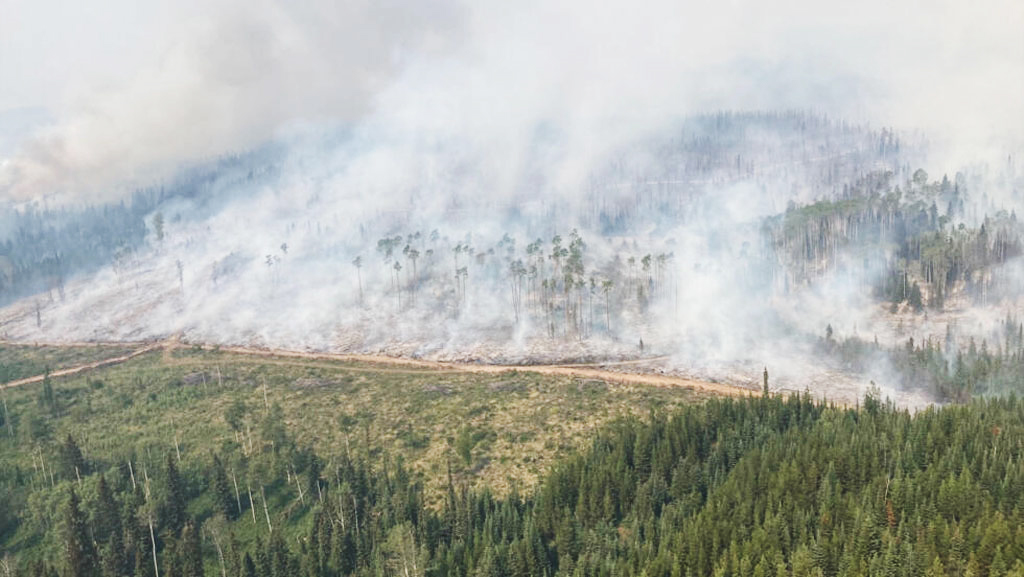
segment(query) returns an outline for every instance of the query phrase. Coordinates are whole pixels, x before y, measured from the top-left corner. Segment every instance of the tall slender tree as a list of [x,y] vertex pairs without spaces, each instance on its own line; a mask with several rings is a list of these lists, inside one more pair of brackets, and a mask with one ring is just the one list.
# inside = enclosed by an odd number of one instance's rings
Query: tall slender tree
[[80,500],[72,487],[65,510],[64,536],[65,546],[66,569],[68,577],[97,577],[99,573],[99,566],[97,553],[92,538],[89,534],[87,520],[80,506]]
[[181,560],[180,564],[182,577],[203,577],[204,575],[200,536],[200,526],[195,519],[189,519],[186,523],[182,531],[181,546],[181,550],[180,554]]
[[237,504],[237,500],[232,492],[224,465],[221,459],[215,454],[213,455],[212,478],[212,487],[218,510],[229,520],[233,520],[237,518],[239,514]]
[[166,487],[167,491],[162,509],[162,520],[165,527],[175,535],[179,534],[186,521],[186,493],[184,483],[177,469],[173,456],[168,453],[166,461]]

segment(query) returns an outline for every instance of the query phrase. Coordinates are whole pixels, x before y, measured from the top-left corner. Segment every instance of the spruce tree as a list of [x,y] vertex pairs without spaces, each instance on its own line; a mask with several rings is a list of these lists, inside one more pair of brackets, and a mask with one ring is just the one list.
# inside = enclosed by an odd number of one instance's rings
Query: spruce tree
[[175,536],[179,534],[186,521],[186,497],[184,484],[177,469],[172,455],[168,454],[166,461],[166,474],[167,492],[163,506],[163,514],[162,519],[165,527]]
[[121,519],[118,505],[107,483],[104,474],[100,474],[97,484],[97,497],[93,519],[94,533],[97,543],[103,545],[101,558],[104,569],[104,573],[114,575],[124,575],[130,573],[127,565]]
[[307,491],[311,499],[318,499],[321,492],[321,478],[322,464],[319,458],[314,454],[310,460],[307,472]]
[[177,539],[169,538],[162,554],[162,560],[160,572],[161,577],[184,577],[184,573],[182,570],[181,557],[179,553],[179,545]]
[[189,519],[182,532],[181,547],[181,569],[182,577],[203,577],[204,573],[200,539],[200,525],[193,519]]
[[[128,534],[133,535],[131,548],[132,554],[129,563],[133,570],[129,574],[135,577],[155,577],[155,570],[148,533],[143,537],[140,528]],[[164,577],[163,572],[160,577]]]
[[60,465],[63,476],[71,481],[87,474],[86,463],[79,447],[71,435],[69,433],[61,446],[60,455]]
[[257,572],[256,565],[253,560],[250,554],[246,552],[243,559],[242,565],[242,569],[240,577],[257,577]]
[[239,553],[239,544],[235,535],[234,532],[230,532],[228,542],[229,540],[226,557],[228,571],[231,576],[239,576],[242,570],[242,560]]
[[229,520],[234,520],[238,518],[239,513],[236,499],[232,493],[223,463],[217,455],[213,455],[213,469],[212,473],[213,477],[212,481],[214,497],[217,504],[217,509]]
[[72,577],[96,577],[99,572],[97,553],[89,533],[86,518],[80,507],[80,500],[72,487],[65,511],[65,547],[67,566],[67,576]]
[[97,542],[105,543],[121,533],[122,524],[118,505],[106,480],[105,475],[101,473],[97,481],[97,493],[94,516],[95,537]]
[[57,416],[58,410],[59,409],[55,393],[50,376],[50,368],[46,366],[44,377],[42,384],[42,390],[37,400],[39,406],[47,410],[51,416]]

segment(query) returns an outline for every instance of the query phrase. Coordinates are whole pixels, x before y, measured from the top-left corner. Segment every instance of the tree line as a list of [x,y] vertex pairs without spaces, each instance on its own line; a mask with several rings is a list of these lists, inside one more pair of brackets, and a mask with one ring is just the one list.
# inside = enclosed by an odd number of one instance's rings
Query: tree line
[[240,447],[185,462],[168,452],[158,470],[138,471],[137,462],[85,458],[72,437],[66,438],[59,456],[60,483],[35,489],[60,503],[59,540],[46,550],[28,548],[17,556],[16,575],[143,575],[259,577],[369,575],[470,575],[514,577],[532,575],[644,575],[805,576],[876,575],[999,577],[1024,574],[1024,447],[1024,401],[1011,396],[907,413],[871,393],[855,409],[825,405],[799,393],[783,399],[766,393],[761,398],[715,399],[668,414],[653,412],[645,419],[625,419],[603,430],[588,447],[556,464],[533,493],[496,496],[487,489],[469,490],[448,473],[447,490],[434,500],[400,460],[351,450],[328,458],[288,441],[286,428],[267,412],[261,446],[249,454]]

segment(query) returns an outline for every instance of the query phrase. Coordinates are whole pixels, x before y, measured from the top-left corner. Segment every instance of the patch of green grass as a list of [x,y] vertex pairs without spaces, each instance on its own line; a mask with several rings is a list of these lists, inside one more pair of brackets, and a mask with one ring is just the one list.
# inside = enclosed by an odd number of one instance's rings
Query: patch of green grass
[[126,355],[139,348],[139,345],[52,346],[40,346],[0,343],[0,384],[11,381],[42,374],[48,369],[53,371]]
[[[39,401],[39,383],[5,391],[12,426],[0,429],[1,465],[32,475],[42,460],[56,461],[60,442],[71,433],[90,458],[113,462],[130,457],[151,469],[157,469],[168,452],[180,451],[183,463],[208,459],[211,451],[260,446],[260,422],[275,403],[283,409],[287,436],[301,446],[311,446],[324,457],[352,454],[376,459],[401,457],[434,499],[443,493],[449,462],[458,481],[475,486],[486,485],[500,495],[513,486],[528,490],[555,459],[584,443],[598,426],[625,415],[646,415],[654,406],[667,410],[697,398],[693,391],[607,383],[519,371],[491,375],[397,365],[256,356],[182,348],[168,355],[156,350],[119,365],[53,381],[58,410],[52,416]],[[236,431],[228,425],[228,409],[237,403],[245,406]],[[47,351],[25,357],[73,359],[78,352]],[[460,446],[460,434],[467,435],[468,450]]]

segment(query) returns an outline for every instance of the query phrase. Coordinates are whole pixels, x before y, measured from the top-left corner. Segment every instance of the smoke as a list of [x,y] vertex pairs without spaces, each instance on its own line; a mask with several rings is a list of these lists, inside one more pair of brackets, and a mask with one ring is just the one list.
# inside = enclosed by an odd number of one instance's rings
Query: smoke
[[[67,6],[17,2],[1,29],[0,74],[18,88],[1,106],[48,105],[56,121],[26,141],[0,171],[0,194],[23,200],[49,195],[74,199],[111,199],[189,163],[250,148],[299,124],[383,125],[398,139],[433,139],[456,135],[465,147],[485,146],[514,173],[533,145],[537,125],[552,122],[565,132],[566,145],[555,181],[574,184],[604,152],[688,113],[726,109],[809,109],[850,119],[925,131],[941,145],[935,169],[950,170],[949,162],[988,158],[1018,144],[1024,117],[1015,95],[1024,91],[1024,7],[1012,0],[994,0],[979,6],[947,1],[870,2],[839,6],[805,0],[767,3],[747,2],[516,2],[442,0],[332,3],[222,0],[210,3],[156,4],[146,9],[114,4],[107,19]],[[37,61],[70,81],[57,84]],[[52,33],[45,45],[35,38]]]
[[[115,29],[94,28],[78,30],[55,41],[68,50],[80,39],[100,57],[125,65],[109,74],[110,63],[82,62],[98,74],[59,88],[67,93],[55,101],[44,86],[24,98],[43,98],[55,108],[56,121],[38,131],[0,171],[0,192],[21,201],[51,195],[60,200],[112,200],[177,170],[184,164],[254,147],[299,122],[352,122],[366,113],[371,98],[392,78],[407,52],[425,56],[445,51],[450,33],[460,25],[457,12],[444,0],[421,2],[289,2],[224,0],[179,8],[159,4],[138,15],[127,7],[111,20]],[[136,24],[154,33],[158,40],[147,44],[148,36],[136,37],[141,46],[122,46],[129,56],[111,53],[92,38],[120,34],[123,28],[134,38]],[[68,28],[61,11],[42,3],[18,7],[25,20],[44,30],[51,26],[50,15]],[[35,50],[66,53],[12,33],[12,51],[30,56]],[[47,74],[15,60],[7,66],[28,77]],[[136,49],[150,56],[141,61],[130,56]],[[5,21],[13,28],[22,24],[16,17]],[[170,22],[154,23],[155,16],[169,16]]]
[[[41,321],[27,301],[0,320],[4,333],[21,338],[140,338],[182,333],[197,341],[515,361],[633,355],[640,339],[681,367],[717,377],[737,369],[756,376],[766,362],[783,383],[801,383],[832,368],[815,365],[809,342],[830,322],[842,334],[873,331],[881,324],[865,289],[879,274],[879,263],[859,265],[794,288],[764,256],[762,220],[795,204],[827,197],[869,170],[926,166],[934,175],[1019,151],[1024,111],[1015,95],[1024,93],[1024,5],[1008,0],[973,7],[951,1],[875,0],[840,6],[806,0],[775,2],[519,2],[440,0],[331,3],[223,0],[211,3],[156,5],[143,14],[121,5],[110,25],[96,21],[85,39],[62,17],[52,45],[40,46],[19,30],[46,29],[50,6],[24,3],[1,23],[0,76],[26,79],[0,106],[46,105],[50,119],[0,162],[0,199],[75,203],[119,200],[136,187],[159,181],[174,189],[183,168],[274,142],[273,153],[249,155],[204,186],[201,198],[173,198],[157,209],[166,220],[166,239],[151,231],[147,248],[68,288],[68,298],[47,303]],[[574,229],[586,243],[586,286],[568,289],[550,268],[537,276],[557,279],[552,294],[531,283],[515,312],[508,266],[538,237],[549,255],[552,237]],[[868,123],[928,139],[928,158],[909,136],[898,158],[877,152],[878,134],[860,127]],[[833,125],[815,115],[736,119],[702,115],[720,110],[795,110],[841,119]],[[77,69],[66,86],[42,83],[30,57],[53,66]],[[380,241],[400,235],[393,256],[377,250]],[[504,258],[506,233],[517,242],[513,257]],[[123,29],[139,48],[111,41]]]

